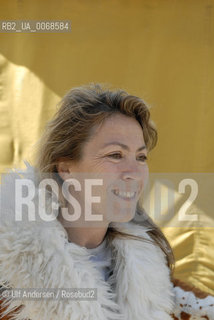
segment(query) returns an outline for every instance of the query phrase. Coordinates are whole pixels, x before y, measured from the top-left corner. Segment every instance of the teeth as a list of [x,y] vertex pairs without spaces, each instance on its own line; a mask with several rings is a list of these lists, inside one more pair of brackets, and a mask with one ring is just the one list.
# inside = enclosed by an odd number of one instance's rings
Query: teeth
[[135,194],[135,192],[127,192],[115,190],[113,191],[115,195],[119,195],[120,197],[127,198],[133,198]]

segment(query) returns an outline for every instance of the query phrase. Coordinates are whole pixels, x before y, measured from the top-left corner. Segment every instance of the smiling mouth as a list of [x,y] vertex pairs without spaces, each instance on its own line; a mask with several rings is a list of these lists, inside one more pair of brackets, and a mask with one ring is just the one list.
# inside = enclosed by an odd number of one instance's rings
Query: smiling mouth
[[113,194],[117,196],[122,199],[127,200],[131,200],[135,198],[136,196],[136,192],[128,192],[116,190],[112,190]]

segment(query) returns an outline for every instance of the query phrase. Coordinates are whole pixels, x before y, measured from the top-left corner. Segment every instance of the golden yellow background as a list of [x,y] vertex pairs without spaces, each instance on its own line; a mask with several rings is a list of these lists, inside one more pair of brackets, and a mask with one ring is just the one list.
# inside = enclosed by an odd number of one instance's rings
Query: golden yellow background
[[[32,1],[22,0],[1,0],[0,20],[72,20],[72,33],[23,33],[19,34],[7,33],[0,33],[0,170],[10,167],[23,167],[23,159],[31,160],[35,144],[41,133],[47,120],[55,113],[57,101],[72,87],[91,82],[111,83],[113,87],[120,87],[143,98],[151,107],[152,118],[156,123],[159,133],[159,143],[151,155],[149,162],[151,172],[214,172],[214,155],[213,132],[214,110],[213,106],[214,96],[214,1],[208,0],[110,0],[50,0],[46,1],[36,0]],[[187,281],[214,295],[214,228],[175,228],[165,227],[163,230],[173,246],[177,261],[175,276]]]

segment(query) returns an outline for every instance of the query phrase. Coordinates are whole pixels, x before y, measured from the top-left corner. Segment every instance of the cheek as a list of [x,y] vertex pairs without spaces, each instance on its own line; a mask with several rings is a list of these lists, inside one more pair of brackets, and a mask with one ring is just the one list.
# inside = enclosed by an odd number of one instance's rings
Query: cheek
[[117,174],[115,173],[119,172],[119,167],[117,166],[118,165],[109,161],[103,161],[99,166],[100,172],[103,172],[111,174],[111,173],[113,174]]
[[145,164],[142,168],[141,173],[142,181],[141,179],[142,183],[142,189],[147,185],[149,178],[149,169],[147,164]]

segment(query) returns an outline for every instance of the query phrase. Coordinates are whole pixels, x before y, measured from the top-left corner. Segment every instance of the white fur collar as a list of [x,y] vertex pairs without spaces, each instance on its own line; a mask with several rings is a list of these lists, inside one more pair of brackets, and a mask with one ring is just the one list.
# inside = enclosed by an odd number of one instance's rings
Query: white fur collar
[[[115,320],[119,319],[128,320],[166,320],[171,319],[170,313],[173,311],[174,303],[173,287],[170,281],[169,269],[166,265],[165,257],[159,248],[147,242],[130,239],[115,238],[111,245],[114,258],[113,273],[108,282],[103,281],[99,272],[96,268],[95,262],[91,261],[88,250],[68,241],[64,229],[57,220],[45,227],[41,222],[29,223],[28,225],[13,223],[9,217],[13,214],[11,209],[7,220],[5,217],[4,212],[0,222],[0,284],[6,281],[14,288],[97,288],[97,301],[49,300],[34,301],[30,300],[20,301],[15,300],[10,302],[9,309],[22,304],[26,305],[14,319],[19,320],[23,319],[40,320]],[[149,238],[148,230],[131,222],[129,223],[116,223],[112,225],[120,231]],[[28,172],[32,173],[32,169],[28,166]]]

